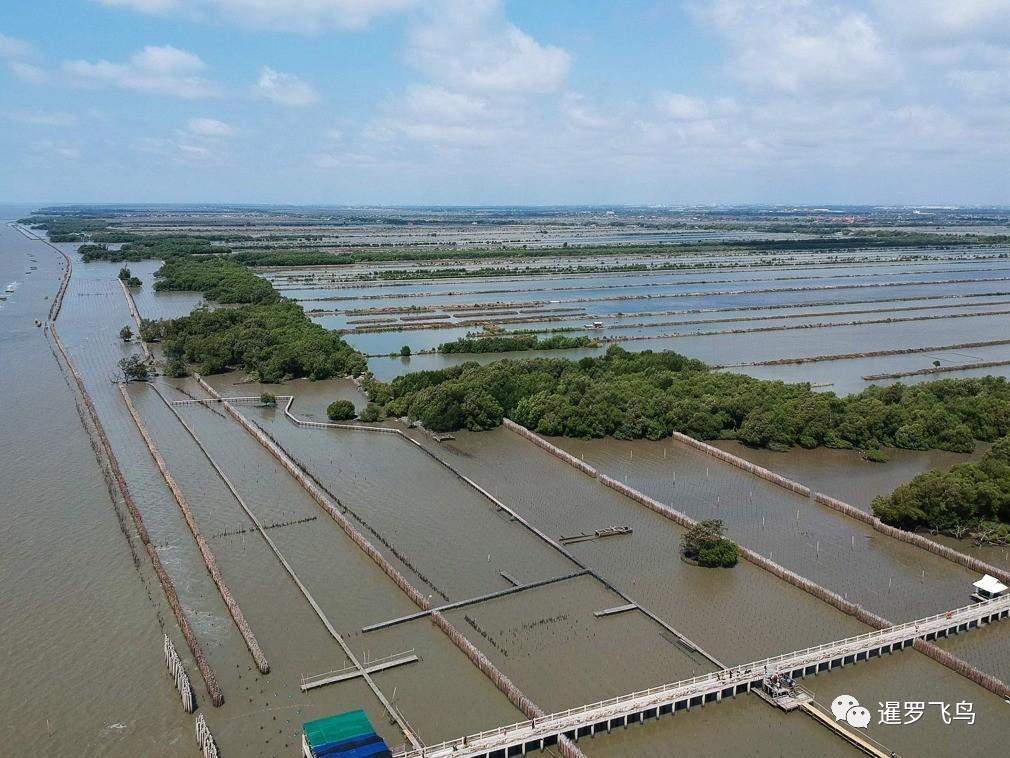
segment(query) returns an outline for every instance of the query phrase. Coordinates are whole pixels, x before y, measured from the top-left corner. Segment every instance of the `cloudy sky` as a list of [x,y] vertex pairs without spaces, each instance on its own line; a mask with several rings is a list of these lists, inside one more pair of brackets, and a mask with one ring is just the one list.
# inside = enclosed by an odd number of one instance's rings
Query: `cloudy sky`
[[308,0],[33,0],[0,17],[0,202],[277,202],[342,204],[765,203],[901,203],[1010,204],[1010,0]]

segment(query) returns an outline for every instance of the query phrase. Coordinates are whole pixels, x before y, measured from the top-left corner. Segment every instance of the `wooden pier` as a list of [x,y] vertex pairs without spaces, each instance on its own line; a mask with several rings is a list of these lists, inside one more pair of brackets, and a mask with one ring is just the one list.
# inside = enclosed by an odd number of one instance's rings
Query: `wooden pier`
[[304,692],[323,686],[350,680],[366,674],[371,674],[383,671],[399,666],[419,661],[420,657],[412,650],[396,654],[372,661],[362,661],[362,667],[352,666],[339,670],[302,678],[300,688]]
[[799,651],[793,652],[590,704],[414,750],[401,751],[394,758],[457,758],[510,756],[555,744],[562,738],[574,740],[619,726],[638,723],[713,703],[763,687],[765,679],[772,674],[786,674],[794,679],[825,672],[854,663],[870,660],[912,646],[919,640],[932,640],[978,627],[1010,616],[1010,595],[986,602],[974,604],[922,619]]

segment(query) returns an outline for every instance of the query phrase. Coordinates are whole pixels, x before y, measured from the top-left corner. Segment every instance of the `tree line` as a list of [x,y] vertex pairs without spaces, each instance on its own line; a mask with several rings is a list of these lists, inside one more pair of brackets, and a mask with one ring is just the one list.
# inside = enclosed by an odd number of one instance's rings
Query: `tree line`
[[962,452],[973,451],[976,440],[993,441],[1010,432],[1010,383],[1000,377],[957,379],[912,385],[874,386],[847,398],[812,390],[809,384],[793,384],[710,370],[701,362],[675,353],[631,352],[612,344],[604,355],[576,361],[561,359],[502,360],[482,366],[475,363],[399,376],[388,385],[371,378],[364,384],[372,400],[383,404],[388,415],[408,416],[437,431],[492,429],[506,416],[541,434],[585,438],[612,436],[622,439],[660,439],[677,431],[702,439],[736,439],[750,446],[784,450],[793,446],[851,448],[873,451],[889,446],[911,449],[939,449]]
[[596,347],[597,343],[587,336],[568,337],[560,334],[540,339],[536,334],[508,334],[506,335],[490,335],[475,337],[465,337],[438,345],[438,352],[446,354],[459,353],[485,353],[508,352],[531,350],[545,350]]

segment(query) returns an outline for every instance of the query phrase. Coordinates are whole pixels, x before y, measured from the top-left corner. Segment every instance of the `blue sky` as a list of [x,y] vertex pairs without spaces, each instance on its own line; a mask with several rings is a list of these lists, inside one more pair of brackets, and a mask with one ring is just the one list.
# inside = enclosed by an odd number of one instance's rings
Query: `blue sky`
[[350,204],[763,203],[893,203],[1010,204],[1010,0],[688,0],[35,0],[0,18],[0,202],[238,202]]

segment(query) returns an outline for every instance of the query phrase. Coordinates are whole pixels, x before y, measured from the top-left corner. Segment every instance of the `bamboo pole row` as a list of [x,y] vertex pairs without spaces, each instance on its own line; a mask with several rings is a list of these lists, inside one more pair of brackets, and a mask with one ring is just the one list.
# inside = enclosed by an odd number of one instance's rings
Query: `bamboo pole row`
[[[710,368],[733,368],[753,366],[797,365],[809,363],[907,355],[942,351],[959,350],[1008,345],[1009,339],[992,340],[920,347],[890,349],[857,353],[831,354],[803,357],[784,358],[729,364],[711,365]],[[922,371],[910,372],[902,372],[895,374],[884,374],[876,376],[864,376],[863,379],[888,378],[920,373],[927,373],[937,369],[927,369]]]
[[205,758],[218,758],[219,755],[216,743],[207,725],[203,714],[199,714],[195,721],[195,731],[197,744]]
[[[511,294],[534,292],[558,292],[588,290],[599,291],[639,288],[644,285],[639,282],[618,284],[598,285],[572,285],[556,287],[507,288],[502,287],[482,290],[447,290],[403,293],[336,296],[332,300],[378,300],[416,298],[449,297],[464,295]],[[693,285],[728,284],[793,281],[865,279],[882,276],[877,272],[840,274],[836,273],[764,277],[746,277],[723,279],[700,279],[676,281],[653,282],[649,285],[655,288],[672,288]],[[319,280],[294,284],[279,283],[274,285],[279,291],[322,288],[337,290],[349,288],[364,289],[387,286],[408,286],[416,280],[407,280],[391,284],[386,283],[370,285],[366,283],[348,284]],[[659,268],[629,273],[640,276],[683,276],[684,272],[676,270]],[[974,273],[1007,272],[1007,267],[989,266],[984,268],[960,269]],[[950,273],[950,269],[929,269],[914,272],[921,275]],[[607,272],[596,272],[595,276],[608,276]],[[535,273],[528,278],[543,279]]]
[[124,281],[119,279],[120,284],[127,302],[128,307],[136,326],[139,341],[146,359],[150,361],[154,359],[148,346],[140,336],[141,328],[141,318],[132,294]]
[[[65,366],[72,377],[84,405],[77,403],[82,423],[97,457],[112,498],[118,490],[129,512],[182,633],[198,666],[214,705],[219,706],[225,702],[213,671],[209,666],[181,608],[175,588],[151,542],[137,507],[128,488],[89,394],[57,332],[55,322],[59,315],[72,277],[73,265],[71,259],[64,252],[47,241],[42,240],[65,260],[65,266],[60,285],[49,312],[50,332],[63,362],[61,369]],[[195,708],[195,696],[188,676],[173,643],[166,634],[164,640],[166,663],[179,691],[184,710],[191,713]],[[125,524],[119,516],[128,541]]]
[[[886,619],[813,582],[743,546],[739,546],[740,555],[746,560],[792,585],[825,602],[839,610],[876,629],[882,629],[895,625]],[[936,661],[1004,699],[1010,698],[1010,688],[1004,682],[940,648],[934,643],[917,639],[913,647]],[[597,477],[600,483],[621,493],[686,528],[693,526],[697,521],[611,477],[601,474]]]
[[[524,301],[496,301],[484,303],[460,303],[438,307],[442,311],[477,310],[487,307],[496,309],[530,307],[549,305],[566,305],[596,302],[641,301],[708,296],[724,296],[861,289],[877,289],[929,285],[972,284],[1002,282],[1010,281],[1010,277],[979,277],[981,278],[931,280],[893,281],[866,283],[779,287],[641,294]],[[347,309],[345,315],[360,315],[423,311],[426,306],[405,306],[400,308],[391,306],[385,307]],[[321,296],[300,299],[300,302],[362,300],[358,297]],[[402,297],[416,297],[413,293]]]
[[[706,263],[663,265],[633,270],[618,268],[604,271],[581,268],[559,269],[545,265],[532,272],[519,269],[511,271],[508,275],[390,279],[357,279],[328,275],[334,272],[333,266],[324,265],[308,267],[261,267],[261,271],[271,275],[266,277],[280,289],[300,289],[325,287],[334,289],[399,287],[415,284],[440,284],[462,280],[482,283],[520,281],[527,281],[532,274],[544,277],[556,277],[568,279],[598,277],[602,274],[616,278],[638,277],[650,273],[688,274],[770,270],[785,271],[807,270],[813,267],[825,269],[858,265],[865,268],[891,266],[900,262],[905,268],[942,264],[973,264],[999,258],[998,254],[947,256],[941,257],[921,255],[914,261],[907,258],[888,258],[883,256],[842,258],[835,256],[828,260],[809,262],[798,259],[788,263],[760,262],[754,261],[719,264]],[[429,270],[434,269],[439,262],[435,261],[423,266]],[[289,275],[291,268],[310,272]],[[581,259],[595,259],[599,256],[588,255]]]
[[1010,360],[995,360],[980,362],[940,366],[932,366],[915,370],[861,376],[864,381],[874,381],[944,373],[999,367],[1010,365]]
[[55,322],[62,307],[64,297],[69,285],[72,274],[72,261],[64,252],[47,242],[64,260],[65,264],[61,282],[50,308],[48,317],[50,322]]
[[[323,489],[299,467],[283,448],[260,428],[247,419],[227,402],[221,402],[227,413],[270,453],[341,528],[421,610],[431,610],[431,605],[425,596],[412,585],[353,525],[340,511]],[[453,625],[438,612],[433,612],[431,616],[434,622],[457,646],[528,719],[543,716],[544,712],[527,697]],[[559,750],[565,758],[586,758],[580,750],[566,738],[560,738]],[[197,375],[196,379],[203,389],[216,398],[220,398],[219,393],[201,377]]]
[[270,673],[270,666],[240,607],[228,587],[220,571],[213,553],[197,524],[187,499],[173,476],[170,472],[164,459],[158,450],[146,427],[141,420],[136,408],[124,385],[120,384],[119,388],[128,410],[150,454],[172,494],[197,545],[205,566],[247,647],[260,673],[265,674]]
[[791,325],[782,325],[701,331],[676,332],[660,334],[603,337],[599,339],[604,342],[621,342],[674,339],[773,332],[824,329],[841,327],[888,324],[994,316],[1010,314],[1010,310],[980,311],[964,313],[950,313],[940,314],[831,322],[815,322]]
[[598,471],[589,464],[564,450],[552,444],[539,435],[507,418],[503,418],[503,426],[521,436],[547,452],[581,471],[594,479],[598,476]]
[[943,558],[976,572],[989,574],[1006,583],[1010,583],[1010,572],[950,547],[939,543],[920,534],[888,525],[872,514],[842,501],[822,493],[816,493],[814,498],[817,502],[871,526],[874,530],[908,544],[914,545]]
[[185,615],[173,582],[165,569],[147,531],[138,507],[129,489],[110,442],[98,417],[97,412],[83,381],[61,341],[53,322],[50,330],[59,351],[72,377],[85,406],[87,418],[90,422],[89,434],[93,433],[97,439],[95,446],[103,471],[111,476],[130,514],[139,537],[147,552],[170,607],[198,667],[213,705],[218,706],[224,704],[224,697],[216,676],[206,659],[199,643]]
[[805,497],[809,497],[811,493],[810,488],[762,467],[752,463],[738,456],[679,432],[672,432],[671,436],[676,440],[763,479]]
[[195,708],[195,701],[190,681],[173,643],[167,634],[163,634],[163,650],[168,671],[173,678],[182,700],[183,708],[187,713],[192,713]]
[[[738,546],[742,558],[843,612],[876,629],[893,626],[892,622],[743,546]],[[1003,698],[1010,698],[1010,688],[1002,681],[938,647],[935,643],[915,640],[915,648],[950,669]],[[601,484],[615,490],[686,529],[699,523],[695,519],[607,475],[597,472],[596,477]],[[970,557],[915,534],[896,529],[880,522],[881,531],[911,544],[915,544],[953,561],[981,571],[997,572],[994,576],[1007,574]],[[839,500],[817,493],[817,501],[867,523],[876,518]],[[695,441],[700,449],[709,448],[724,453],[717,448]],[[542,440],[545,451],[550,444]]]

